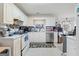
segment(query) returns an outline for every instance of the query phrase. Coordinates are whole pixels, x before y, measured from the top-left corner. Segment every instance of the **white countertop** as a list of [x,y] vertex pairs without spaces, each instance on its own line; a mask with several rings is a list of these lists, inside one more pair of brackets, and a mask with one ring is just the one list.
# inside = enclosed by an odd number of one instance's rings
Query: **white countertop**
[[18,35],[8,36],[4,37],[0,37],[0,39],[14,39],[15,41],[15,39],[20,37],[25,35],[23,34],[16,34]]
[[15,38],[13,39],[23,36],[21,35],[15,35],[11,36],[3,37],[4,38]]

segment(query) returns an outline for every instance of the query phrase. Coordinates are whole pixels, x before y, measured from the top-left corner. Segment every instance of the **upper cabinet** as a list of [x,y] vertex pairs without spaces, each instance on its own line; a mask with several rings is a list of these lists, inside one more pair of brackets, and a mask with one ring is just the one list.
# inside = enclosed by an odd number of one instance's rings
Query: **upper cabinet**
[[13,24],[13,19],[18,19],[22,21],[23,21],[23,25],[27,25],[27,21],[28,17],[18,8],[15,4],[9,3],[3,3],[5,4],[0,4],[0,23]]
[[0,23],[4,22],[3,21],[2,18],[3,20],[3,5],[4,4],[0,3]]
[[13,9],[13,18],[21,19],[20,18],[21,12],[19,8],[18,8],[14,5],[12,3]]
[[13,5],[13,18],[18,19],[22,21],[23,21],[23,25],[26,26],[27,24],[28,16],[27,16],[18,8],[16,7],[18,6]]
[[3,21],[4,19],[4,23],[11,24],[13,24],[13,8],[12,4],[4,4],[4,10],[3,15],[4,17]]

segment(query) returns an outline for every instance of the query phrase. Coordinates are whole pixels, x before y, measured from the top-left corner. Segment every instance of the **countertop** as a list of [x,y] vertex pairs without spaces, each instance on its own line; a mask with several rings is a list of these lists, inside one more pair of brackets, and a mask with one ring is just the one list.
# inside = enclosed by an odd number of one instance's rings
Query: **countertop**
[[28,33],[23,33],[25,34],[16,34],[12,36],[0,37],[0,39],[15,39],[25,35],[26,34]]
[[13,39],[23,36],[21,35],[15,35],[11,36],[3,37],[4,38],[13,38]]

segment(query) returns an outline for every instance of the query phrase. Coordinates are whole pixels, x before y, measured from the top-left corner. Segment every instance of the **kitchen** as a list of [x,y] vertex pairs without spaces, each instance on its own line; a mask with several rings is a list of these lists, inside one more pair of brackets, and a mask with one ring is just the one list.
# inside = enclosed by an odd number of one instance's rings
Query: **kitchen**
[[[73,32],[74,30],[75,25],[76,27],[75,13],[74,15],[75,10],[73,9],[75,9],[75,5],[74,3],[72,4],[64,4],[66,3],[60,4],[52,4],[54,3],[50,4],[38,4],[24,3],[26,4],[20,3],[22,4],[14,3],[15,4],[11,3],[0,3],[0,36],[3,36],[0,39],[0,47],[4,48],[8,47],[11,53],[8,55],[13,56],[24,56],[31,55],[31,52],[29,53],[30,48],[31,50],[34,49],[34,51],[33,52],[39,55],[40,55],[43,53],[40,51],[41,53],[40,54],[35,52],[35,50],[39,51],[39,49],[36,48],[46,48],[44,49],[47,51],[46,49],[50,48],[53,48],[51,49],[53,52],[50,51],[50,49],[49,49],[50,53],[48,54],[53,56],[54,54],[55,53],[56,55],[60,55],[64,52],[62,52],[63,46],[63,28],[66,33],[64,34],[69,34],[65,31],[69,31],[68,32],[72,30]],[[76,35],[72,33],[70,35],[74,36]],[[58,9],[62,8],[60,9],[63,9],[58,11]],[[57,52],[56,53],[54,52],[54,51],[59,51]],[[59,6],[60,8],[56,7]],[[48,11],[49,10],[51,11]],[[33,53],[32,54],[33,56]],[[57,53],[59,54],[56,54]]]

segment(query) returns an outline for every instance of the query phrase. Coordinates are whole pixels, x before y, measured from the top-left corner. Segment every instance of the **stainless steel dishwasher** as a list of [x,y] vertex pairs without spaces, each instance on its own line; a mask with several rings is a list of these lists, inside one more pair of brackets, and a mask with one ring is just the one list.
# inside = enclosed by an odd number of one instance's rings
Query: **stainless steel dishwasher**
[[50,31],[46,32],[46,42],[51,43],[55,42],[54,41],[54,32]]

